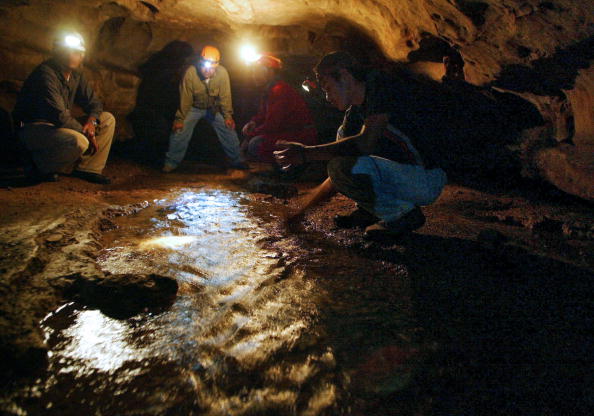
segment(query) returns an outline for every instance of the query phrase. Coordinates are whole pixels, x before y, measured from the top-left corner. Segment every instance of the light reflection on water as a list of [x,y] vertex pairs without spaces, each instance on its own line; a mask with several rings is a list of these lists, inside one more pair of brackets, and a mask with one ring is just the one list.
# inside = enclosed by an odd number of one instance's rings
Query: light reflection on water
[[[316,319],[316,287],[297,271],[288,279],[277,279],[284,269],[280,254],[260,247],[256,242],[263,235],[262,225],[248,215],[240,193],[213,190],[198,192],[183,192],[172,200],[162,200],[131,218],[124,219],[125,224],[112,236],[112,244],[99,259],[104,270],[113,273],[141,273],[154,272],[175,277],[181,285],[177,299],[170,309],[162,314],[141,316],[125,321],[113,320],[94,310],[68,311],[66,329],[55,328],[61,312],[46,322],[45,329],[54,346],[49,365],[58,373],[50,388],[57,390],[68,388],[85,395],[84,379],[91,374],[97,386],[94,391],[99,397],[89,410],[106,413],[115,404],[137,407],[147,414],[158,414],[165,409],[183,407],[179,414],[260,414],[276,409],[279,414],[295,414],[297,401],[306,414],[318,414],[335,401],[336,391],[332,351],[310,340],[302,345],[300,339],[315,337],[311,332]],[[71,385],[64,387],[60,376],[69,372]],[[295,348],[301,352],[284,363],[282,356],[289,357]],[[153,380],[150,392],[145,389],[146,378]],[[311,383],[312,388],[301,393],[301,385]],[[145,401],[159,403],[152,409]],[[115,386],[120,394],[108,394]]]
[[[61,351],[62,356],[78,360],[82,360],[90,367],[102,371],[109,372],[120,368],[126,361],[139,359],[142,355],[142,349],[128,343],[126,339],[129,331],[126,323],[105,316],[98,310],[85,310],[79,312],[73,325],[64,331],[64,335],[69,341]],[[73,371],[68,367],[64,367],[59,371],[66,372]]]

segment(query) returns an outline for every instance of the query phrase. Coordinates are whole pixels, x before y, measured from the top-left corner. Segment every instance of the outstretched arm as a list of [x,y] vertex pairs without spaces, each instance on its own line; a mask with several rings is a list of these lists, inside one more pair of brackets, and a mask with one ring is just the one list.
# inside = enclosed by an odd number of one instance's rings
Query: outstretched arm
[[323,183],[298,200],[297,201],[294,208],[288,213],[286,218],[287,222],[296,222],[301,220],[306,212],[308,210],[333,196],[336,192],[334,187],[330,178],[327,178]]
[[365,123],[360,133],[354,136],[347,137],[330,143],[313,146],[306,146],[300,143],[281,141],[277,142],[277,150],[274,155],[281,168],[285,170],[293,166],[299,165],[311,160],[329,160],[337,156],[348,154],[355,147],[360,155],[365,155],[372,154],[376,149],[377,143],[388,123],[388,118],[386,113],[369,116],[365,119]]

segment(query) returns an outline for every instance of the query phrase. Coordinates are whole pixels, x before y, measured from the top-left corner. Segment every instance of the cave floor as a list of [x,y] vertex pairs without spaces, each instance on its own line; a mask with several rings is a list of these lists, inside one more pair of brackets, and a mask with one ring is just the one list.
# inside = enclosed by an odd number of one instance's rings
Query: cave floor
[[[56,183],[26,186],[5,174],[0,192],[2,234],[0,336],[4,356],[0,410],[5,414],[77,415],[82,414],[248,414],[252,415],[317,414],[389,415],[394,414],[570,414],[588,413],[589,401],[591,305],[594,271],[594,215],[589,204],[560,195],[540,195],[536,190],[496,192],[451,183],[434,205],[424,208],[428,224],[402,241],[380,244],[363,241],[360,230],[337,230],[331,217],[355,208],[347,198],[338,196],[309,213],[300,226],[288,230],[280,220],[290,201],[257,191],[280,188],[262,185],[253,173],[223,170],[191,162],[169,175],[127,160],[113,159],[105,172],[114,181],[108,186],[93,185],[66,176]],[[118,275],[147,276],[153,274],[177,281],[177,295],[156,307],[147,304],[132,312],[124,310],[129,300],[106,292],[101,300],[88,283]],[[152,279],[139,282],[140,293],[160,296]],[[291,184],[302,194],[315,183]]]

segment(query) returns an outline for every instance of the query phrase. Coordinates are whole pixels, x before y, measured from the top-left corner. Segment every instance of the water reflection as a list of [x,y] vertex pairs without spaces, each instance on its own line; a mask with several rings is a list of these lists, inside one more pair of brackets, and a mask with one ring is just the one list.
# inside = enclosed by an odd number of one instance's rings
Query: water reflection
[[[119,229],[112,234],[111,246],[98,258],[102,268],[110,273],[159,273],[175,277],[181,285],[177,299],[169,310],[156,316],[142,315],[127,321],[117,321],[104,316],[99,311],[81,310],[70,315],[71,322],[63,330],[50,319],[45,324],[46,333],[55,340],[50,364],[57,374],[51,388],[57,392],[66,387],[60,374],[72,373],[79,380],[66,388],[85,394],[84,374],[91,374],[98,387],[93,392],[105,397],[95,403],[91,411],[107,413],[112,406],[135,403],[135,411],[144,414],[157,414],[164,409],[176,409],[181,402],[190,409],[176,413],[213,415],[269,414],[272,409],[279,414],[294,414],[298,402],[309,403],[310,414],[318,414],[335,400],[335,392],[332,351],[316,342],[312,330],[317,314],[316,298],[320,295],[311,280],[306,280],[302,273],[294,272],[287,278],[281,253],[266,249],[255,243],[267,233],[263,224],[249,215],[245,197],[242,193],[217,190],[204,190],[199,192],[181,192],[173,199],[156,201],[153,206],[132,217],[122,219]],[[148,394],[149,399],[160,403],[159,412],[148,409],[141,398]],[[147,376],[161,385],[148,392],[144,390]],[[120,393],[115,396],[106,393],[116,387]],[[306,392],[299,392],[304,382],[310,385]],[[296,348],[299,353],[285,361]]]
[[61,368],[59,372],[66,372],[77,371],[81,368],[88,367],[107,372],[113,371],[119,368],[128,360],[140,360],[143,355],[142,349],[130,344],[126,338],[130,332],[127,323],[107,317],[97,310],[84,310],[77,313],[74,323],[63,332],[63,347],[60,351],[61,357],[84,361],[84,365],[78,364]]
[[161,237],[151,238],[146,241],[144,241],[139,244],[139,248],[143,249],[160,248],[175,249],[180,248],[185,245],[189,244],[196,240],[196,236],[165,236]]

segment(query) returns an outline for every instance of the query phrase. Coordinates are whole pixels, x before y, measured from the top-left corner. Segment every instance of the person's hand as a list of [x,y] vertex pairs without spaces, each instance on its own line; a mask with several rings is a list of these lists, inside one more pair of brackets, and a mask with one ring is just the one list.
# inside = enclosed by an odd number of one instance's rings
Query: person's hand
[[304,219],[305,215],[305,210],[301,207],[297,208],[294,208],[290,209],[285,213],[284,218],[284,222],[288,225],[292,225],[296,224],[300,222]]
[[89,143],[89,153],[90,155],[94,155],[98,150],[98,144],[96,140],[95,136],[90,136],[88,137]]
[[296,142],[278,141],[276,145],[277,150],[273,152],[275,159],[280,166],[282,170],[287,170],[292,167],[300,165],[306,162],[306,157],[305,155],[306,149],[305,145]]
[[229,129],[234,130],[236,126],[235,121],[231,118],[225,120],[225,124]]
[[179,132],[183,129],[184,125],[185,124],[181,121],[174,121],[172,128],[172,130],[174,133],[178,133]]
[[244,136],[251,136],[256,126],[256,123],[253,121],[251,121],[247,123],[243,126],[242,133]]
[[87,151],[91,156],[96,153],[98,149],[98,145],[96,139],[95,140],[96,126],[94,120],[90,119],[83,127],[82,133],[85,135],[89,142],[89,147]]

